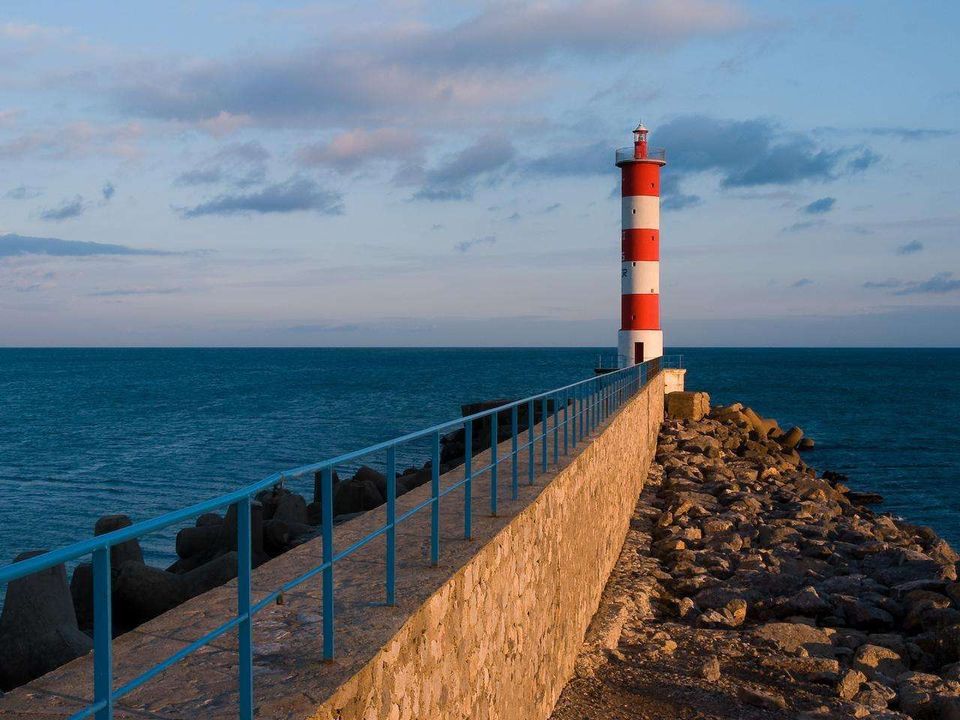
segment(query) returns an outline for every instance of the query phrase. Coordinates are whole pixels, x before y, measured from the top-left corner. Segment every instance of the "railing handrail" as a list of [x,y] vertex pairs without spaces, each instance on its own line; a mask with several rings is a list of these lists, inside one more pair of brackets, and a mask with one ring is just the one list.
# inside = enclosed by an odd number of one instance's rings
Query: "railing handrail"
[[[238,665],[240,670],[239,717],[246,720],[253,717],[252,632],[252,617],[279,595],[318,574],[323,573],[323,656],[333,658],[334,646],[333,563],[351,554],[379,536],[386,535],[387,599],[392,604],[395,590],[395,528],[400,522],[430,505],[431,511],[431,565],[439,562],[439,500],[453,490],[464,487],[465,537],[471,537],[471,480],[488,472],[491,480],[491,513],[496,516],[497,468],[508,457],[512,459],[512,499],[518,499],[517,461],[521,450],[529,452],[528,482],[534,484],[537,465],[542,473],[548,471],[548,435],[553,434],[553,464],[558,468],[561,424],[563,429],[563,454],[568,453],[568,434],[573,447],[644,386],[661,369],[670,364],[669,356],[622,368],[425,428],[321,461],[274,473],[233,491],[199,503],[0,567],[0,585],[84,556],[93,555],[94,645],[94,701],[70,717],[76,719],[96,715],[97,720],[109,717],[114,702],[170,666],[234,628],[239,636]],[[233,618],[120,687],[113,688],[110,548],[219,508],[237,504],[237,576],[238,610]],[[320,470],[323,561],[252,604],[251,505],[256,494],[288,479]],[[333,472],[338,465],[387,450],[386,523],[337,553],[333,550],[334,515]],[[396,452],[398,445],[431,437],[431,498],[396,517]],[[464,479],[440,492],[441,433],[462,427],[465,433]],[[490,465],[472,470],[474,422],[490,418]],[[498,419],[504,411],[510,413],[511,452],[498,459]],[[520,446],[519,407],[528,407],[527,441]],[[534,436],[536,403],[540,402],[541,432]],[[535,466],[535,445],[540,445],[540,460]],[[549,400],[554,399],[551,427]]]
[[[391,447],[455,428],[469,421],[475,421],[512,408],[549,397],[572,388],[595,382],[597,378],[589,378],[492,408],[416,431],[329,459],[273,473],[260,480],[226,494],[125,527],[20,561],[0,567],[0,585],[91,553],[97,549],[108,548],[235,502],[271,487],[286,478],[291,478],[343,464]],[[622,372],[636,365],[615,371]],[[671,355],[657,358],[662,361]]]

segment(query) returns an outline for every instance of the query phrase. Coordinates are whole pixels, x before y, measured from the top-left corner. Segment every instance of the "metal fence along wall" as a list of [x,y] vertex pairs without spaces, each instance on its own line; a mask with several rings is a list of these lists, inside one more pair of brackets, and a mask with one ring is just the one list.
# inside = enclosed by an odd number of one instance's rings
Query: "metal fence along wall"
[[[319,574],[322,582],[322,658],[331,660],[335,655],[334,572],[336,563],[381,536],[385,537],[385,603],[393,605],[396,599],[396,526],[421,510],[430,510],[430,564],[439,564],[440,500],[461,489],[464,514],[464,538],[471,538],[473,480],[482,475],[489,475],[489,514],[497,515],[500,489],[509,490],[511,499],[517,499],[521,479],[517,460],[525,455],[528,467],[523,481],[530,484],[573,449],[603,421],[638,392],[660,369],[679,365],[679,358],[665,357],[635,365],[451,421],[334,458],[271,474],[259,481],[219,497],[0,568],[0,585],[92,554],[94,609],[93,642],[93,701],[82,710],[70,716],[71,720],[93,716],[98,720],[112,720],[114,703],[174,664],[234,629],[238,635],[239,700],[238,717],[247,720],[253,717],[253,647],[252,624],[255,615],[287,592]],[[236,505],[237,519],[237,615],[123,685],[114,688],[112,655],[111,548],[205,513]],[[253,559],[251,547],[251,505],[258,492],[314,472],[320,475],[322,556],[320,564],[291,579],[253,604],[251,597]],[[386,520],[381,527],[339,551],[334,546],[334,469],[379,452],[386,455]],[[431,449],[430,497],[398,516],[396,511],[397,489],[397,447],[420,440],[429,440]],[[440,490],[441,436],[463,428],[465,451],[462,479]],[[489,424],[489,464],[474,469],[473,434],[477,424]],[[509,421],[509,452],[498,456],[499,422]],[[502,465],[509,460],[510,477],[501,479]],[[525,409],[527,427],[520,427],[521,408]],[[538,410],[541,417],[537,434],[535,419]]]

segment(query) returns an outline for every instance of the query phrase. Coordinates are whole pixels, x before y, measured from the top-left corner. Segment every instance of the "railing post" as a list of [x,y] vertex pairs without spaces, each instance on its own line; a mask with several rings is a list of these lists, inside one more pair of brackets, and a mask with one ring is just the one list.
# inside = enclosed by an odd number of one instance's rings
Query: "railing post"
[[[584,413],[584,404],[585,388],[583,384],[577,386],[577,398],[579,409],[577,414],[579,427],[578,430],[578,441],[583,439],[584,433],[585,420]],[[575,440],[575,448],[577,443]]]
[[492,516],[496,516],[498,509],[498,438],[499,434],[498,421],[498,411],[496,409],[490,416],[490,479],[491,483],[490,490],[490,512]]
[[96,720],[113,720],[112,681],[112,626],[110,547],[101,547],[93,552],[94,618],[94,703],[105,702],[105,707],[97,711],[95,715]]
[[514,404],[511,410],[511,447],[512,453],[511,476],[511,496],[513,500],[518,500],[518,478],[519,474],[518,467],[518,406]]
[[440,434],[438,430],[433,433],[431,472],[431,539],[430,560],[431,566],[438,566],[439,562],[439,488],[440,466]]
[[535,400],[528,400],[528,445],[529,451],[528,474],[528,482],[531,486],[535,480],[535,411]]
[[253,716],[253,653],[252,620],[250,616],[252,584],[252,550],[251,505],[250,497],[246,496],[236,502],[237,522],[237,543],[238,553],[237,598],[238,616],[243,618],[238,626],[239,717],[243,720],[250,720]]
[[465,440],[464,489],[464,537],[468,540],[472,538],[472,474],[473,420],[467,420],[465,424],[464,433]]
[[541,437],[542,447],[541,445],[542,455],[541,464],[543,473],[546,473],[548,468],[548,433],[549,425],[548,398],[544,396],[541,403],[542,424],[541,431],[542,429]]
[[559,395],[556,393],[553,397],[554,406],[553,419],[553,463],[556,468],[559,464]]
[[566,457],[569,451],[569,394],[566,390],[563,395],[564,402],[563,409],[563,425],[564,429],[563,436],[563,453]]
[[386,514],[387,527],[386,536],[386,605],[391,606],[396,604],[396,473],[396,445],[391,445],[387,451],[386,474],[387,493]]
[[334,656],[334,601],[333,594],[334,590],[333,577],[333,519],[334,515],[333,480],[333,467],[324,467],[321,472],[322,536],[323,540],[322,555],[325,567],[322,574],[323,612],[323,660],[330,661]]

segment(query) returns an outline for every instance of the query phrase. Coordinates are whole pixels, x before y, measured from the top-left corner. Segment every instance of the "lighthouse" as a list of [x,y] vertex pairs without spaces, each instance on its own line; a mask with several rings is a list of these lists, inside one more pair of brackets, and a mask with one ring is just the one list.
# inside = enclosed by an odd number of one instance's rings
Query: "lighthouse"
[[622,223],[621,242],[622,254],[621,277],[621,328],[618,334],[618,367],[624,367],[661,357],[663,352],[663,341],[659,313],[659,260],[660,170],[665,164],[665,150],[648,148],[648,130],[641,122],[634,131],[634,146],[616,150],[616,164],[621,170]]

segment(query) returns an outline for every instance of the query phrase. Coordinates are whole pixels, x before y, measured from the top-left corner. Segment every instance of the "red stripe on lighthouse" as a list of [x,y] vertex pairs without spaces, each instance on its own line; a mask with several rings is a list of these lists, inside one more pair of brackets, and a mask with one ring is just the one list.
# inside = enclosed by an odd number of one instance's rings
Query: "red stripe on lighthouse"
[[622,197],[642,195],[653,196],[660,196],[660,165],[650,162],[625,163],[622,167]]
[[622,261],[659,261],[659,230],[649,229],[630,229],[622,231]]
[[659,330],[659,294],[630,294],[621,296],[621,329],[626,330]]

